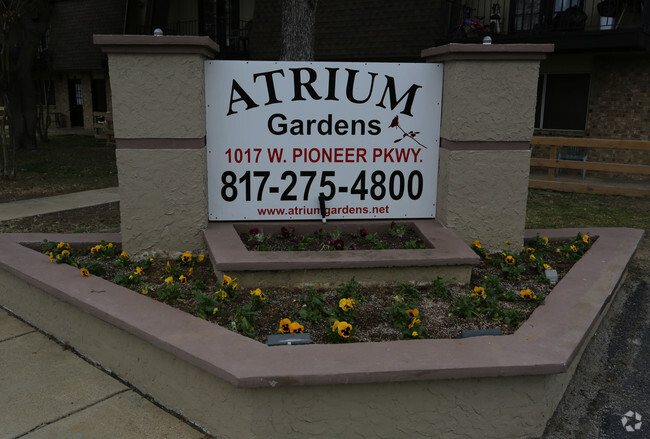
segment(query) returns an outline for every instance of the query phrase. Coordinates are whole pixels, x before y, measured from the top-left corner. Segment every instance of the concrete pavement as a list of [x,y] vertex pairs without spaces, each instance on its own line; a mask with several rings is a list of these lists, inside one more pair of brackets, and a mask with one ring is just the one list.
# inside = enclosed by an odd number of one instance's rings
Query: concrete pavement
[[42,439],[47,438],[139,438],[201,439],[207,436],[152,403],[120,382],[10,314],[5,309],[0,309],[0,407],[0,438]]
[[61,211],[88,207],[115,202],[119,201],[119,192],[117,187],[113,187],[54,196],[9,202],[0,204],[0,221],[4,221],[37,215],[53,213]]
[[[100,438],[113,439],[200,439],[209,437],[148,400],[121,382],[46,336],[0,307],[0,439]],[[117,187],[0,204],[0,221],[87,207],[120,201]]]

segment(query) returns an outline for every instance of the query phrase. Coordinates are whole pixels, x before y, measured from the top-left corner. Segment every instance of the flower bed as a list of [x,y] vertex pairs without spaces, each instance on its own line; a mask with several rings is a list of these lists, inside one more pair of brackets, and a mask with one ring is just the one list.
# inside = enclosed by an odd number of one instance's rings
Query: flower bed
[[[344,436],[353,430],[363,436],[415,437],[425,432],[439,436],[451,431],[467,432],[468,437],[492,438],[539,437],[573,374],[584,347],[624,278],[625,270],[642,236],[643,230],[590,228],[588,232],[599,239],[556,286],[546,300],[514,334],[501,337],[474,337],[457,340],[426,339],[394,342],[270,347],[94,276],[82,277],[77,268],[49,263],[48,257],[34,250],[44,240],[69,242],[78,249],[103,240],[119,243],[119,235],[72,235],[18,234],[0,235],[0,303],[17,315],[75,348],[166,406],[223,437],[314,437],[323,434]],[[538,234],[562,241],[574,237],[579,230],[540,230]]]
[[[453,338],[466,331],[500,328],[503,334],[512,334],[546,298],[552,287],[544,274],[547,269],[556,269],[560,279],[592,244],[589,235],[579,234],[572,239],[560,242],[550,242],[546,237],[537,237],[517,252],[506,243],[502,252],[487,254],[476,240],[471,246],[482,259],[482,263],[475,267],[470,284],[449,283],[439,278],[434,282],[416,285],[402,284],[366,287],[352,279],[333,288],[273,288],[241,290],[237,279],[225,275],[220,280],[215,276],[205,256],[184,252],[173,260],[150,258],[134,260],[117,245],[102,242],[78,252],[65,242],[46,242],[42,249],[52,262],[65,263],[79,268],[82,276],[97,275],[142,294],[265,343],[271,334],[309,332],[315,343],[371,342],[405,339],[438,338]],[[282,230],[276,239],[287,240]]]
[[263,228],[257,227],[251,228],[246,232],[240,233],[240,237],[248,250],[261,251],[328,251],[361,250],[406,249],[426,249],[427,245],[414,229],[406,223],[391,222],[386,230],[370,231],[364,227],[359,227],[354,231],[345,233],[340,227],[327,229],[321,228],[305,234],[297,232],[295,227],[287,225],[281,227],[279,233],[265,233]]

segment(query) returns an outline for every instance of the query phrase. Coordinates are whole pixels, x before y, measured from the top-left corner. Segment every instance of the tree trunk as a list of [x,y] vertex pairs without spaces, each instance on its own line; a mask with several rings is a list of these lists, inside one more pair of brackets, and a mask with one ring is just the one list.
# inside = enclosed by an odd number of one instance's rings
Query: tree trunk
[[32,149],[37,147],[36,140],[37,118],[36,110],[37,98],[33,77],[34,64],[42,36],[49,26],[50,6],[48,0],[26,0],[13,3],[9,5],[2,4],[2,43],[6,54],[2,59],[2,76],[0,84],[5,100],[4,104],[6,113],[9,119],[11,149],[24,148]]
[[314,60],[314,31],[316,14],[317,0],[282,0],[282,44],[280,60],[289,61],[310,61]]

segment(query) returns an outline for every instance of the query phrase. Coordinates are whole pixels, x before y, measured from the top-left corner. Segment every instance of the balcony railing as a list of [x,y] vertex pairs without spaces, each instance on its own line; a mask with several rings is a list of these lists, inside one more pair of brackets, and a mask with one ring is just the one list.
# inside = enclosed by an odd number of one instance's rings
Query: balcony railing
[[248,51],[248,34],[250,27],[250,22],[241,20],[238,27],[228,29],[228,32],[219,32],[215,25],[205,25],[202,30],[198,20],[191,20],[189,21],[176,21],[167,23],[161,26],[149,26],[145,25],[137,27],[137,33],[141,35],[152,35],[156,27],[161,29],[164,35],[183,35],[194,36],[205,35],[209,36],[219,44],[222,53],[243,53]]
[[447,37],[449,41],[476,40],[489,35],[495,40],[511,40],[524,41],[529,38],[544,35],[548,37],[556,37],[569,33],[590,32],[637,31],[641,33],[650,31],[650,0],[465,0],[454,0],[449,3],[449,23]]

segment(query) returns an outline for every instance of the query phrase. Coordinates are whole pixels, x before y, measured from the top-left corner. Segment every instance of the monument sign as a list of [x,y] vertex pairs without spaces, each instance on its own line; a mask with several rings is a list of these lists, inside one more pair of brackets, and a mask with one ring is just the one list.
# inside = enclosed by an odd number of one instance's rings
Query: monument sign
[[218,221],[249,220],[343,219],[435,218],[442,87],[442,64],[419,64],[296,62],[205,61],[209,219]]

